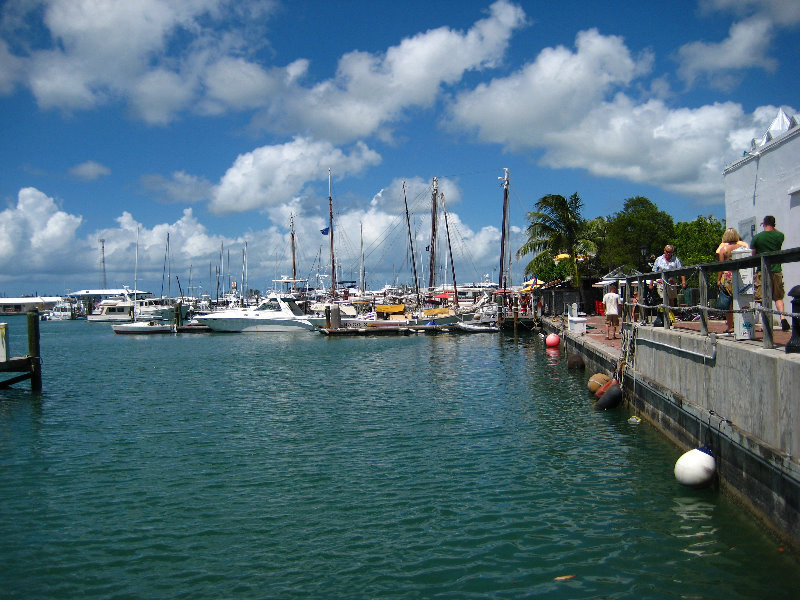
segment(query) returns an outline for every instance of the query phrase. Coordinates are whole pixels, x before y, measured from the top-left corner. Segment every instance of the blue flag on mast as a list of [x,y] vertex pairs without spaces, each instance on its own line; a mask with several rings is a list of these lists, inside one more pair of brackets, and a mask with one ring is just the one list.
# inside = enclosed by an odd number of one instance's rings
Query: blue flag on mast
[[329,227],[327,227],[325,228],[320,230],[321,234],[324,235],[328,235],[329,233]]

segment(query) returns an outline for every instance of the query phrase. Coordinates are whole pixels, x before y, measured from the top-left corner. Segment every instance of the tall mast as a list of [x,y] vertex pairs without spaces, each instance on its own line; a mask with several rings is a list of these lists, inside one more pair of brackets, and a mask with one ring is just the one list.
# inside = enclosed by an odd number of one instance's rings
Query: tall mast
[[455,269],[450,236],[448,216],[444,193],[441,197],[445,223],[448,248],[452,273],[454,296],[454,306],[458,307],[458,295]]
[[292,292],[296,291],[296,272],[295,249],[295,235],[293,221],[293,214],[290,217],[290,237],[291,241],[292,263]]
[[167,296],[171,298],[171,286],[170,282],[171,278],[171,271],[170,248],[170,235],[167,231],[166,250],[167,272]]
[[242,251],[243,252],[242,259],[242,265],[241,286],[240,290],[241,298],[241,302],[242,306],[246,306],[247,290],[247,243],[245,240],[245,245]]
[[138,265],[139,243],[139,227],[137,224],[136,250],[135,255],[135,274],[134,279],[133,302],[133,319],[131,320],[136,320],[137,295],[138,281]]
[[417,275],[415,255],[414,253],[413,238],[411,232],[410,221],[405,188],[405,182],[403,182],[403,189],[405,209],[409,239],[413,273],[415,290],[417,298],[417,303],[419,304],[420,297],[419,288],[419,284]]
[[329,223],[330,245],[331,278],[331,298],[336,299],[336,282],[335,271],[334,248],[333,212],[332,207],[331,178],[331,171],[329,167],[329,175],[328,179],[329,187]]
[[365,267],[364,262],[363,239],[363,223],[360,223],[360,253],[361,257],[360,262],[360,290],[362,294],[365,292]]
[[432,207],[431,216],[431,236],[430,251],[429,274],[429,288],[432,289],[435,287],[436,257],[436,245],[437,219],[438,178],[433,176],[432,187],[432,198],[431,203]]
[[[506,280],[504,268],[505,266],[506,241],[508,226],[509,196],[509,184],[510,182],[509,169],[504,168],[503,187],[503,213],[502,220],[501,243],[499,282],[499,289],[503,291],[499,303],[500,307],[505,308],[505,300]],[[498,310],[498,324],[502,324],[503,314],[503,310]]]
[[506,238],[508,226],[509,192],[509,184],[510,180],[509,173],[509,169],[505,168],[504,172],[503,183],[503,212],[502,219],[501,242],[500,264],[499,279],[498,284],[500,289],[505,289],[505,264]]

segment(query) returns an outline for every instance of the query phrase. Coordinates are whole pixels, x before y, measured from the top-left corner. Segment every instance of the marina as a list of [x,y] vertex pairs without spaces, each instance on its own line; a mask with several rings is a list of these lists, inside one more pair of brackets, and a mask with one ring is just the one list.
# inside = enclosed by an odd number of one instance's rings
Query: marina
[[[0,401],[0,476],[4,482],[0,494],[0,570],[8,597],[90,598],[114,595],[261,598],[392,597],[684,597],[698,591],[705,598],[794,598],[799,569],[795,554],[725,494],[714,488],[690,490],[675,481],[672,468],[682,451],[646,422],[630,425],[631,410],[595,411],[585,385],[589,372],[569,370],[566,350],[547,348],[539,334],[437,335],[335,338],[302,331],[255,335],[115,336],[111,327],[66,320],[40,328],[45,385],[38,396],[22,388],[7,390]],[[24,317],[13,317],[9,339],[11,350],[25,348]],[[91,370],[78,370],[65,356],[92,355]]]
[[444,600],[555,599],[796,599],[800,567],[800,117],[791,67],[800,15],[789,3],[691,0],[669,10],[655,3],[532,3],[504,0],[453,3],[101,2],[0,2],[5,201],[0,225],[0,600],[170,598]]

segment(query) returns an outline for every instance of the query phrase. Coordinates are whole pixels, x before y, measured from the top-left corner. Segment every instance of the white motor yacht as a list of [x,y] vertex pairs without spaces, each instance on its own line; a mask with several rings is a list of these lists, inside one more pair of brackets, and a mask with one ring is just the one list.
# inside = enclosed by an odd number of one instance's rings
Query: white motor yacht
[[258,307],[235,308],[197,316],[195,320],[217,332],[243,332],[247,333],[280,332],[305,329],[314,331],[315,327],[297,305],[295,298],[286,294],[271,293]]

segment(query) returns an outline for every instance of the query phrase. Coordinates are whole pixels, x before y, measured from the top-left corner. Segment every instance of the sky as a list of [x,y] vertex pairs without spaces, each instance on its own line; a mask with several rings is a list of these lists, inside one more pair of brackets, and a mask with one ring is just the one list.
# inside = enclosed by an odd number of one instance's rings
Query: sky
[[[581,195],[585,218],[614,215],[629,197],[645,196],[679,222],[707,215],[725,218],[723,168],[743,155],[752,138],[761,137],[780,108],[797,115],[800,52],[800,3],[796,0],[547,1],[214,0],[8,0],[0,4],[0,296],[61,295],[70,290],[129,285],[161,294],[216,292],[234,281],[262,291],[273,287],[272,280],[292,273],[290,230],[294,226],[296,276],[329,286],[329,191],[332,199],[338,280],[358,280],[362,256],[368,289],[412,281],[406,204],[419,280],[428,282],[433,178],[444,196],[457,283],[498,279],[505,168],[509,173],[509,247],[512,255],[525,239],[526,215],[544,194]],[[444,212],[439,208],[436,282],[451,281]],[[520,284],[529,257],[512,261],[513,284]]]

